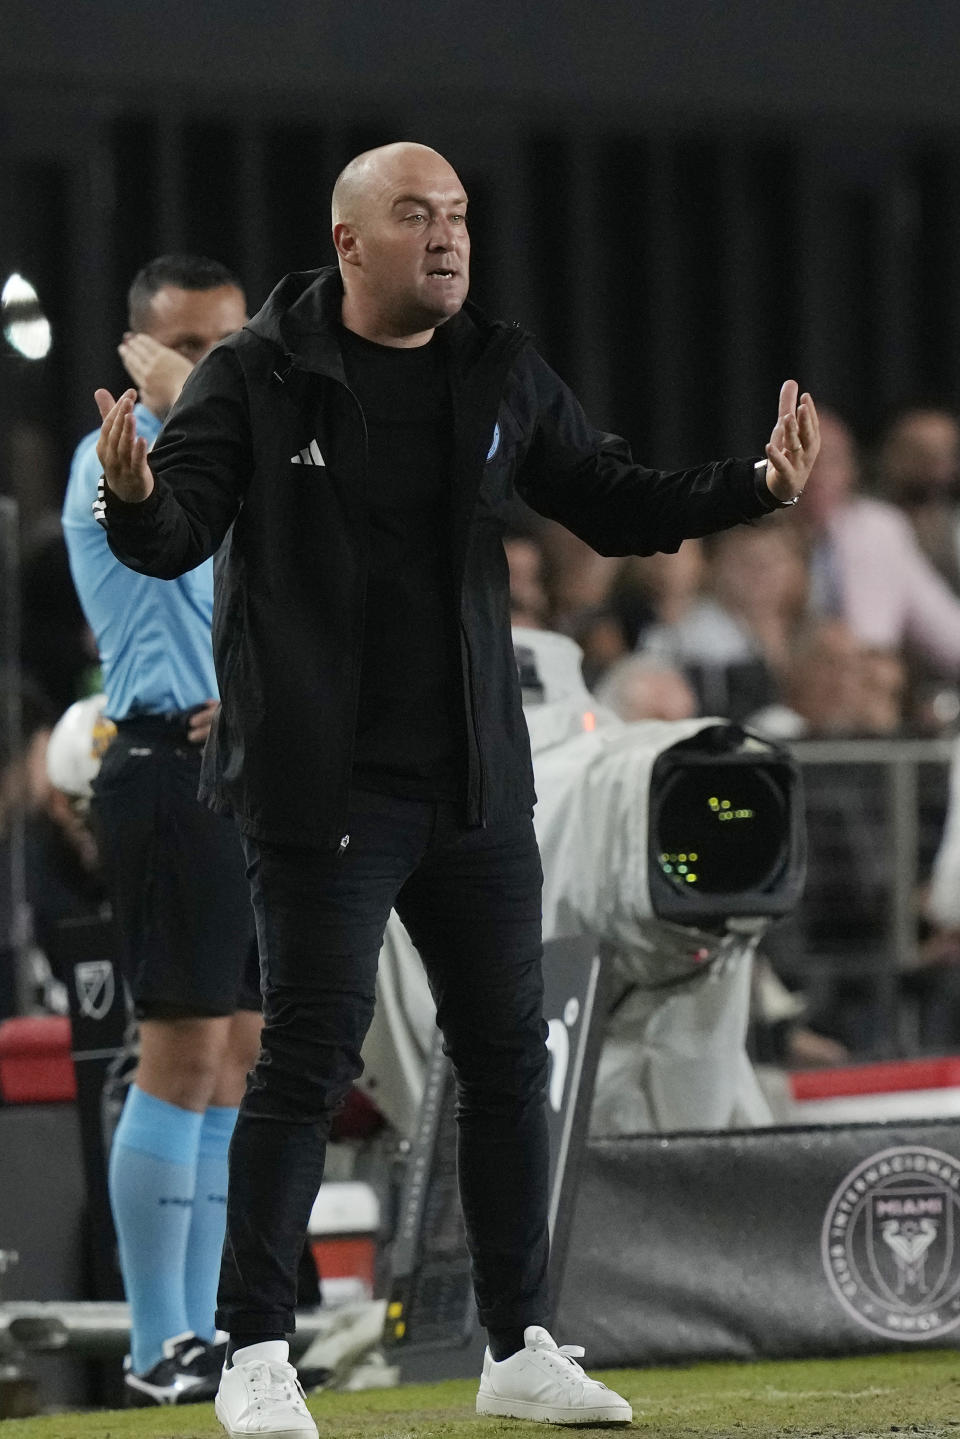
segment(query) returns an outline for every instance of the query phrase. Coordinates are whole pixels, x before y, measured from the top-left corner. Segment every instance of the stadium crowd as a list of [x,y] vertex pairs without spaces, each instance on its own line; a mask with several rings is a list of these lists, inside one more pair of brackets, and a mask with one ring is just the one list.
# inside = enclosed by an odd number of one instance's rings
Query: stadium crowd
[[782,737],[941,734],[957,719],[960,664],[960,421],[944,409],[910,409],[895,416],[874,454],[862,457],[850,427],[829,409],[822,417],[822,449],[807,493],[795,515],[723,532],[704,541],[686,540],[677,553],[612,559],[596,555],[567,531],[528,513],[507,541],[516,623],[560,629],[582,645],[586,680],[629,718],[717,714]]

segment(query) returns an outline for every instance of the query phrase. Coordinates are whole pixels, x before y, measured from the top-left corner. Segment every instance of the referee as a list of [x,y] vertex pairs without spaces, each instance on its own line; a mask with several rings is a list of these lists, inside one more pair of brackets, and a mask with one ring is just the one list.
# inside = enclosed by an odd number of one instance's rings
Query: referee
[[[62,519],[74,582],[99,650],[109,717],[118,730],[95,781],[95,820],[117,924],[122,966],[139,1028],[140,1060],[115,1134],[110,1158],[109,1188],[133,1330],[124,1377],[131,1403],[168,1403],[213,1397],[222,1356],[214,1341],[215,1292],[224,1232],[227,1150],[244,1084],[259,1048],[260,994],[252,914],[236,829],[196,801],[201,755],[218,696],[212,653],[213,559],[169,583],[136,574],[115,559],[91,510],[101,469],[94,434],[81,441],[73,459]],[[143,443],[151,445],[192,367],[217,342],[241,328],[247,314],[243,290],[227,268],[201,257],[168,254],[143,267],[129,290],[129,328],[118,350],[141,395],[133,416]]]

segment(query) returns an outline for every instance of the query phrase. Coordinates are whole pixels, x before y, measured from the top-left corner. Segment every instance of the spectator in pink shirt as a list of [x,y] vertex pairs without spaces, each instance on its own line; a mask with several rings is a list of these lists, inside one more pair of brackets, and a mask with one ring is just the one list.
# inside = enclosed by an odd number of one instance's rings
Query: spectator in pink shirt
[[955,675],[960,669],[960,601],[923,553],[908,519],[897,507],[859,492],[859,459],[850,430],[836,414],[828,411],[821,416],[821,451],[799,509],[810,529],[810,605],[813,612],[845,620],[855,636],[869,649],[889,651],[905,646],[922,655],[944,674]]
[[901,411],[888,427],[876,455],[876,475],[878,492],[901,508],[910,520],[921,547],[955,593],[960,594],[960,420],[948,410],[934,407],[916,407]]

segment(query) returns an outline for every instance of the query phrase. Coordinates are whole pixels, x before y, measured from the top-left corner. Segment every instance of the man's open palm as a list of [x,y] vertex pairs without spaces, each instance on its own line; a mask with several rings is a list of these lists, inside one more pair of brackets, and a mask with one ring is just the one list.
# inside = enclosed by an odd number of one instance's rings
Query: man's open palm
[[819,452],[820,442],[819,420],[812,396],[806,392],[798,398],[798,387],[796,381],[788,380],[781,386],[777,421],[765,450],[767,461],[766,482],[769,489],[782,502],[789,503],[802,493]]
[[134,503],[144,501],[154,489],[154,477],[147,461],[147,442],[136,434],[136,424],[133,412],[136,395],[136,390],[126,390],[116,402],[110,392],[99,388],[94,395],[103,421],[96,449],[108,488],[121,500]]

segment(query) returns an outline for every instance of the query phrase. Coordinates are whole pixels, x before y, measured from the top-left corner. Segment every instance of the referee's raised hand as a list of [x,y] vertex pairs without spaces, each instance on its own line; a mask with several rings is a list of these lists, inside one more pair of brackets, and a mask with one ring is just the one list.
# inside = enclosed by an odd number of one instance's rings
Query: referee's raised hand
[[116,402],[108,390],[99,389],[94,393],[103,423],[96,449],[108,488],[120,499],[129,503],[143,502],[152,492],[154,487],[154,477],[147,461],[147,441],[136,434],[136,424],[133,412],[137,394],[135,390],[127,389]]

